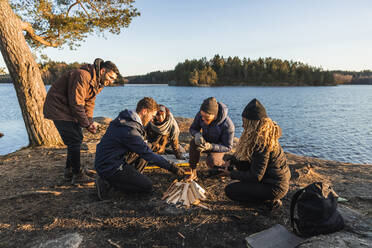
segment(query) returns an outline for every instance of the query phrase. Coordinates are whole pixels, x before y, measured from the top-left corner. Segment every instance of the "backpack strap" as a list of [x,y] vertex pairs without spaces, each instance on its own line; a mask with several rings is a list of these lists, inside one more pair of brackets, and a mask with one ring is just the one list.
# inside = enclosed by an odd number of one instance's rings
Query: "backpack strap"
[[295,234],[299,235],[299,233],[297,229],[295,227],[295,222],[297,225],[297,219],[294,218],[295,207],[298,199],[300,195],[304,192],[305,188],[298,190],[292,197],[291,201],[290,210],[290,219],[292,228]]

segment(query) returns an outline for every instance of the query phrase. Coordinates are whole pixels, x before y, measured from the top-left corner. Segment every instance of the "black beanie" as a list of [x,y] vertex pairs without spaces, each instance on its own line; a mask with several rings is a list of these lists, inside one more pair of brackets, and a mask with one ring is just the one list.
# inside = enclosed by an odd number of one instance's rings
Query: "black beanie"
[[251,120],[259,120],[268,117],[266,113],[266,111],[264,107],[257,99],[254,99],[250,101],[242,113],[242,117]]
[[202,104],[200,108],[200,110],[201,110],[209,114],[213,114],[213,115],[217,116],[218,112],[218,105],[217,101],[214,97],[210,97],[206,99],[205,99]]

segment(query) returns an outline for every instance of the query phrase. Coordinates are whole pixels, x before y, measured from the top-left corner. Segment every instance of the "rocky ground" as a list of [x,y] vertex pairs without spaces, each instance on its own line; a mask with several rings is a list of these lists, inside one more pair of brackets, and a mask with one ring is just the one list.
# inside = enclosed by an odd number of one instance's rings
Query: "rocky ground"
[[[153,180],[155,190],[152,194],[143,196],[112,193],[110,200],[98,201],[93,184],[72,186],[63,181],[63,172],[66,156],[65,148],[26,148],[5,156],[0,156],[0,247],[60,247],[65,247],[68,242],[70,247],[242,247],[246,247],[245,237],[268,228],[278,223],[290,230],[289,217],[290,198],[297,189],[315,181],[329,181],[337,193],[348,201],[339,204],[339,209],[346,221],[346,227],[343,231],[329,235],[321,235],[307,240],[299,247],[372,247],[372,195],[371,191],[372,181],[372,165],[344,163],[300,156],[293,154],[287,154],[292,174],[290,192],[283,200],[283,208],[271,212],[264,209],[235,203],[225,197],[223,189],[231,181],[219,178],[199,179],[198,183],[208,191],[208,200],[204,202],[211,210],[196,207],[181,209],[165,204],[160,198],[175,177],[162,169],[145,170],[145,173]],[[88,169],[93,169],[95,145],[103,134],[107,126],[108,120],[104,118],[96,118],[97,122],[101,123],[98,134],[94,135],[85,132],[85,144],[82,153],[82,162]],[[187,131],[192,120],[177,117],[182,132],[179,138],[187,150],[190,137]],[[206,169],[203,164],[201,172]]]

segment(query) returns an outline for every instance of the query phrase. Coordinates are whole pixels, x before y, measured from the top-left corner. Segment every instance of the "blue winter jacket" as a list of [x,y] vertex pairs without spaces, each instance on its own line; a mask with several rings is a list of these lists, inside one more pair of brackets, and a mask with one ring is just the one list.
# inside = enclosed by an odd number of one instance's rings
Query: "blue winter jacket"
[[232,121],[228,116],[228,109],[226,105],[218,101],[218,105],[219,105],[217,118],[210,125],[206,125],[203,121],[201,117],[200,110],[196,115],[192,124],[191,125],[189,130],[192,136],[196,136],[194,135],[201,130],[203,136],[206,141],[212,144],[212,148],[211,152],[227,152],[231,150],[233,146],[233,141],[235,129],[234,125]]
[[95,161],[95,167],[97,172],[102,178],[106,179],[113,175],[118,170],[121,165],[127,165],[124,158],[130,152],[136,153],[142,158],[148,162],[153,163],[172,172],[176,170],[175,166],[159,155],[153,153],[144,140],[145,131],[136,114],[133,111],[125,110],[119,113],[118,117],[111,122],[100,142],[97,146]]

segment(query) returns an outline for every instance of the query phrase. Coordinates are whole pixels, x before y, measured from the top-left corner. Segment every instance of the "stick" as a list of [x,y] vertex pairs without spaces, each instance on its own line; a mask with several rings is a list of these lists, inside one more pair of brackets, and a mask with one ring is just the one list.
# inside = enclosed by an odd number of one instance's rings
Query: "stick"
[[121,248],[121,246],[114,242],[110,239],[108,239],[108,242],[112,245],[117,248]]

